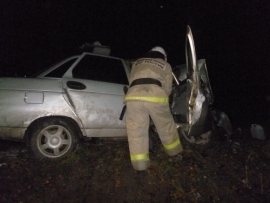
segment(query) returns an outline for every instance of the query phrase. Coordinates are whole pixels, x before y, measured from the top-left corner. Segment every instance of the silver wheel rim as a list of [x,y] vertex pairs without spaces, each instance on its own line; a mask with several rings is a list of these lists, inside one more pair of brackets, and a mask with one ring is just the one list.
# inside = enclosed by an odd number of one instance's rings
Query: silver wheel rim
[[67,153],[70,148],[71,148],[72,144],[72,137],[70,133],[67,129],[60,125],[52,125],[45,128],[38,134],[37,139],[37,146],[42,155],[47,156],[45,157],[55,158],[60,157]]

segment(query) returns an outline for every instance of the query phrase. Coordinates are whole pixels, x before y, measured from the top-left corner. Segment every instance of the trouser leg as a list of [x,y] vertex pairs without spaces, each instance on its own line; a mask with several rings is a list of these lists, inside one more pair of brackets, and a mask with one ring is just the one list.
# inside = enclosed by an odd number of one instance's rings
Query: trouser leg
[[145,102],[135,101],[130,101],[125,105],[127,105],[126,116],[126,122],[128,138],[130,154],[131,161],[132,165],[135,170],[144,170],[148,168],[150,164],[149,155],[149,137],[148,133],[149,125],[149,115],[147,110],[145,107]]
[[155,125],[160,138],[163,145],[167,154],[171,156],[173,156],[183,151],[178,132],[176,126],[169,108],[169,105],[164,103],[159,104],[155,103],[148,103],[147,106],[149,110],[149,113]]

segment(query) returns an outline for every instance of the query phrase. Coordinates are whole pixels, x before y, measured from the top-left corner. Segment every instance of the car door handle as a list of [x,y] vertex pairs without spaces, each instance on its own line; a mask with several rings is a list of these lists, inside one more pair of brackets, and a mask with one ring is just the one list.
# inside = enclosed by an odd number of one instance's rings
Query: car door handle
[[67,87],[69,87],[71,89],[82,90],[86,89],[86,86],[82,83],[75,81],[68,81],[67,83]]

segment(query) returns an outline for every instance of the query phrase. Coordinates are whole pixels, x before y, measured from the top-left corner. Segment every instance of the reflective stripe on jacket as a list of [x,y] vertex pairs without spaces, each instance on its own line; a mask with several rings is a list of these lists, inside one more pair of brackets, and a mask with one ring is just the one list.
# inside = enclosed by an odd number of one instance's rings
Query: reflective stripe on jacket
[[129,84],[138,79],[143,78],[151,78],[160,81],[161,86],[154,84],[145,84],[137,85],[130,87],[126,95],[124,100],[125,102],[130,101],[144,101],[156,103],[168,103],[168,98],[171,92],[172,88],[172,79],[173,81],[171,65],[164,60],[159,58],[142,58],[133,63],[129,79]]
[[136,96],[126,96],[124,100],[125,102],[128,101],[133,101],[135,100],[140,101],[144,101],[156,103],[168,103],[169,101],[169,99],[165,97],[152,97]]

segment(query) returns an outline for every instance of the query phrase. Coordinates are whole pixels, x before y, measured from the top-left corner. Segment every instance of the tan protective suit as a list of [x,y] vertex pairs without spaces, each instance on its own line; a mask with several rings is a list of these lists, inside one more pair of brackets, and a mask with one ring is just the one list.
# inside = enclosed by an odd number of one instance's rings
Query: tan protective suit
[[144,170],[148,168],[150,164],[149,153],[149,115],[154,123],[166,153],[171,156],[173,156],[179,153],[183,150],[180,141],[177,129],[170,111],[168,98],[172,90],[172,70],[170,64],[164,60],[159,58],[140,58],[133,64],[129,80],[130,85],[135,79],[144,78],[149,78],[156,79],[161,82],[162,87],[155,84],[144,84],[132,86],[128,91],[125,100],[127,106],[126,115],[126,122],[129,146],[131,162],[134,169],[137,170]]

